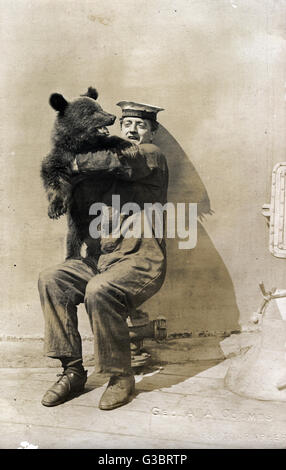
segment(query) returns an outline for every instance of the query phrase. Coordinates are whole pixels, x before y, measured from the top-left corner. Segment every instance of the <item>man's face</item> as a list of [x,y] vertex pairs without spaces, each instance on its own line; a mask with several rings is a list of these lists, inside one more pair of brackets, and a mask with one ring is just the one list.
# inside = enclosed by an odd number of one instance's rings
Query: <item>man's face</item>
[[125,117],[122,122],[121,129],[121,133],[122,137],[128,140],[133,143],[139,144],[152,142],[153,134],[154,134],[151,129],[151,124],[149,120],[136,117]]

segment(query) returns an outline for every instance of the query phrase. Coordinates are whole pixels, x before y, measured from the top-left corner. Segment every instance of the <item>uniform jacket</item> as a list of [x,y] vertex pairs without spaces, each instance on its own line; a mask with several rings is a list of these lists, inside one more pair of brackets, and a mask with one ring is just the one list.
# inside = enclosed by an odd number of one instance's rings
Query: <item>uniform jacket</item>
[[[132,255],[138,263],[164,264],[166,256],[164,234],[164,230],[162,237],[155,236],[153,220],[151,237],[144,234],[144,223],[146,223],[146,211],[143,204],[150,203],[159,203],[163,205],[167,202],[168,170],[166,159],[158,147],[153,144],[140,144],[137,152],[124,152],[124,156],[107,151],[77,155],[78,174],[73,181],[75,195],[83,210],[83,223],[86,227],[85,240],[88,258],[97,258],[99,271],[104,271],[110,265]],[[89,214],[89,208],[95,202],[96,186],[97,180],[106,181],[106,192],[102,195],[101,200],[107,207],[109,212],[109,232],[111,232],[112,214],[112,195],[120,195],[120,219],[119,224],[121,229],[130,226],[132,214],[122,213],[122,206],[126,203],[137,203],[141,211],[135,215],[141,219],[141,232],[134,237],[128,238],[123,235],[114,237],[112,233],[108,236],[102,236],[96,239],[90,236],[90,223],[96,217]]]

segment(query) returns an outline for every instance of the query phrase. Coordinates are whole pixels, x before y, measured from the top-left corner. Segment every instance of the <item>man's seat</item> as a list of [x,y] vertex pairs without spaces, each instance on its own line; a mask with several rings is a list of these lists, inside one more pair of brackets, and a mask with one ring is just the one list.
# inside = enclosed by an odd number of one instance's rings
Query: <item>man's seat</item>
[[127,318],[127,322],[129,329],[130,340],[131,356],[131,366],[135,369],[140,368],[147,364],[151,360],[151,355],[144,348],[144,339],[149,338],[154,339],[159,342],[165,340],[167,337],[167,322],[165,317],[159,316],[154,320],[150,321],[147,313],[135,308]]

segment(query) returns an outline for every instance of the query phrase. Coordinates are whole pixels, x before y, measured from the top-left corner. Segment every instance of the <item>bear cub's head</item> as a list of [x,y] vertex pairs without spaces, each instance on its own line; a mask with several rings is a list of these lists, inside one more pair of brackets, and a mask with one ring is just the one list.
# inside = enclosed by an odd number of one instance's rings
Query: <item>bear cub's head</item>
[[52,108],[58,112],[53,132],[53,141],[55,145],[65,147],[71,151],[81,151],[84,147],[95,145],[100,136],[108,136],[109,134],[107,127],[113,124],[116,118],[115,116],[104,111],[97,101],[98,93],[95,88],[89,87],[87,93],[69,102],[60,93],[53,93],[50,97],[49,101]]

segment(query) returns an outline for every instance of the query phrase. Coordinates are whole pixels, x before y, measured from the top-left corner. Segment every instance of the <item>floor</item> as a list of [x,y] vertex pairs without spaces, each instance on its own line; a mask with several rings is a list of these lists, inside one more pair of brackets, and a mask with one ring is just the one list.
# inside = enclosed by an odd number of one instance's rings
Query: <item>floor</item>
[[30,448],[49,449],[142,449],[223,448],[286,448],[286,402],[262,401],[244,398],[227,390],[224,385],[224,378],[232,359],[215,358],[211,359],[206,356],[204,360],[190,359],[171,363],[161,360],[151,365],[141,373],[136,375],[136,396],[129,404],[112,411],[102,411],[98,409],[98,402],[109,377],[94,373],[92,365],[87,367],[89,374],[85,392],[81,395],[57,407],[47,408],[40,404],[42,396],[61,370],[54,367],[2,367],[0,374],[0,430],[0,449]]

